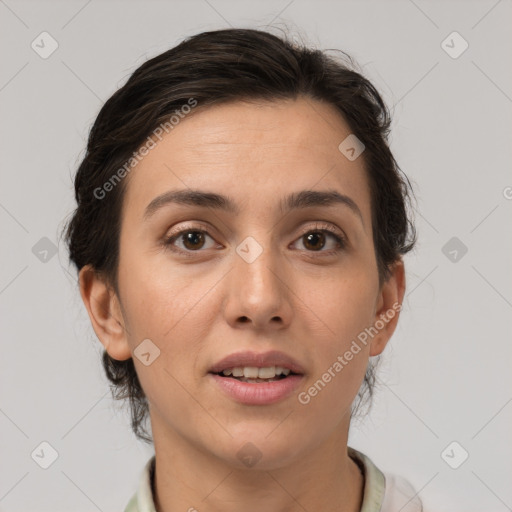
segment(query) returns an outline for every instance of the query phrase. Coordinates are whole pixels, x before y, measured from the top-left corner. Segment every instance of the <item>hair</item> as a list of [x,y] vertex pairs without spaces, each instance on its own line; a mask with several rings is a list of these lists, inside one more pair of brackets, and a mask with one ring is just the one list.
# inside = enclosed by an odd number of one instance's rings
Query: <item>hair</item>
[[[394,263],[414,247],[417,233],[407,211],[412,187],[394,159],[387,142],[391,123],[389,111],[375,87],[358,71],[352,58],[344,52],[339,51],[345,58],[335,58],[322,51],[277,36],[265,31],[250,29],[228,29],[204,32],[187,38],[178,45],[143,63],[103,105],[90,131],[85,154],[76,173],[74,184],[77,207],[64,229],[71,260],[78,271],[88,264],[118,294],[119,241],[123,200],[127,179],[123,179],[110,188],[107,199],[99,198],[97,191],[103,188],[130,161],[148,136],[193,99],[202,107],[230,102],[262,100],[274,101],[304,98],[326,102],[340,113],[354,134],[366,146],[362,156],[370,187],[373,236],[380,285],[389,278]],[[101,360],[115,400],[130,399],[132,429],[138,439],[149,443],[153,442],[144,425],[149,415],[149,404],[139,381],[132,358],[121,361],[113,359],[105,349]],[[377,357],[370,361],[352,413],[359,409],[360,404],[373,397]]]

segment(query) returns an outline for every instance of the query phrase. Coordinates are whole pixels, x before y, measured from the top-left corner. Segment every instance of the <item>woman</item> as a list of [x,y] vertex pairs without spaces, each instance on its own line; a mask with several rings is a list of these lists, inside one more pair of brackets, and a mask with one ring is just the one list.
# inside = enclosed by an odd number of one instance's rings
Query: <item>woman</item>
[[[130,398],[133,430],[139,439],[154,443],[155,453],[143,470],[139,488],[124,511],[233,510],[378,512],[422,510],[420,500],[407,480],[383,473],[368,457],[347,445],[350,421],[361,403],[373,393],[374,365],[396,328],[405,289],[403,255],[413,248],[416,234],[406,209],[410,185],[397,166],[386,141],[390,123],[388,109],[371,83],[348,65],[319,51],[297,46],[262,30],[234,29],[201,33],[143,64],[103,106],[91,131],[85,156],[75,178],[77,208],[66,232],[71,258],[78,270],[81,295],[97,337],[105,347],[103,363],[117,398]],[[152,439],[142,425],[150,417]]]

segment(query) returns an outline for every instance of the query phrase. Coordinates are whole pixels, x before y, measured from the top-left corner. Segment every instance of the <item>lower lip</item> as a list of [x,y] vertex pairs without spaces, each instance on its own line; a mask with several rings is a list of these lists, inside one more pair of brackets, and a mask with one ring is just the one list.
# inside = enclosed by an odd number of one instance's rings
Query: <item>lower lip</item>
[[243,404],[250,405],[269,405],[280,401],[291,395],[298,387],[303,377],[302,375],[292,375],[274,382],[250,383],[245,382],[229,377],[222,377],[216,374],[209,374],[225,393],[233,399]]

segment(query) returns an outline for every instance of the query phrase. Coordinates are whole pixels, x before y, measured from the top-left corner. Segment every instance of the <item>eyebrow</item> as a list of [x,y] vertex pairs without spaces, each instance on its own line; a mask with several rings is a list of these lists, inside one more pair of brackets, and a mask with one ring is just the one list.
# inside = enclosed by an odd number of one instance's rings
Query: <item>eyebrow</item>
[[[234,215],[240,214],[240,210],[235,201],[227,196],[211,192],[189,189],[171,190],[160,195],[155,198],[149,203],[144,212],[143,219],[147,220],[163,207],[172,203],[181,205],[205,207],[225,211]],[[363,216],[360,209],[353,199],[334,190],[315,191],[311,190],[304,190],[299,192],[295,192],[280,200],[278,204],[278,210],[283,214],[295,209],[302,209],[321,206],[326,207],[332,207],[338,205],[344,205],[359,217],[364,226]]]

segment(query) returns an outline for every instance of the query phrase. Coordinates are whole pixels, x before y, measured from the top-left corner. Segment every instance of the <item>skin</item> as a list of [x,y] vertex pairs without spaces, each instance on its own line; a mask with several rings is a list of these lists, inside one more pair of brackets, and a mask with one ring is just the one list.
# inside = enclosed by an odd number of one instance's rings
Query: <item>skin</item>
[[[362,156],[350,162],[337,147],[351,132],[343,118],[331,106],[309,98],[292,101],[233,103],[197,110],[179,123],[129,174],[122,215],[119,268],[119,296],[88,266],[80,272],[81,294],[97,336],[113,359],[128,360],[142,340],[149,338],[162,352],[149,367],[132,357],[142,386],[148,398],[156,456],[155,497],[158,512],[190,509],[217,511],[298,511],[311,510],[359,512],[365,479],[347,453],[350,407],[362,383],[369,357],[382,353],[397,324],[398,312],[306,406],[298,402],[296,393],[276,404],[260,406],[239,404],[219,391],[206,373],[214,362],[238,350],[281,350],[297,359],[307,372],[299,391],[307,390],[348,349],[356,336],[403,300],[405,288],[404,264],[399,258],[388,281],[380,287],[373,244],[369,189]],[[150,201],[167,190],[194,188],[231,196],[241,210],[238,216],[207,208],[168,204],[144,222],[143,213]],[[316,207],[279,214],[276,202],[292,191],[334,189],[353,198],[361,211],[362,219],[345,206]],[[318,221],[325,221],[346,236],[346,246],[334,254],[324,255],[338,244],[331,236],[308,243],[301,228],[315,231]],[[164,247],[165,236],[182,228],[207,230],[203,244],[178,237],[173,246],[192,255],[189,259]],[[263,253],[252,263],[245,262],[235,249],[249,235],[263,247]],[[236,455],[239,449],[250,440],[263,456],[253,468],[246,468]]]

